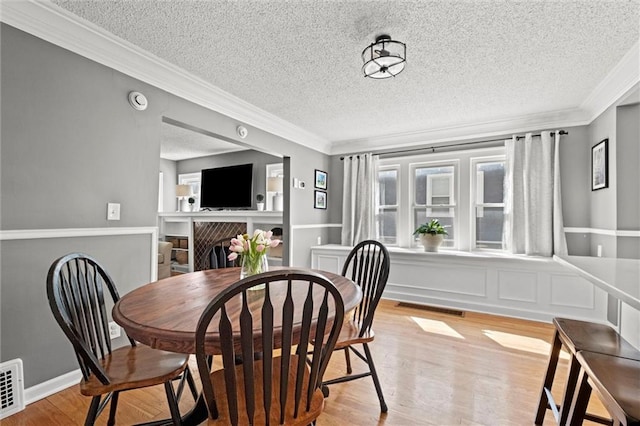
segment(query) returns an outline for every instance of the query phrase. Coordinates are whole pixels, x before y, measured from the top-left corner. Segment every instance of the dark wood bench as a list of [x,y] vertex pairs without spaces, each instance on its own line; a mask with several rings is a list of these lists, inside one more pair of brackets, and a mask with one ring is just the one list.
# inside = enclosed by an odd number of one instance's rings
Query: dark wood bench
[[[640,361],[640,352],[624,339],[612,328],[606,325],[583,321],[563,318],[554,318],[553,323],[556,329],[543,385],[540,394],[535,421],[535,425],[542,425],[547,409],[551,409],[558,425],[567,425],[571,404],[573,400],[580,371],[580,364],[577,355],[580,351],[584,351]],[[570,353],[570,368],[561,404],[556,404],[551,391],[562,346]],[[585,411],[582,418],[604,424],[612,424],[611,420],[590,414]]]

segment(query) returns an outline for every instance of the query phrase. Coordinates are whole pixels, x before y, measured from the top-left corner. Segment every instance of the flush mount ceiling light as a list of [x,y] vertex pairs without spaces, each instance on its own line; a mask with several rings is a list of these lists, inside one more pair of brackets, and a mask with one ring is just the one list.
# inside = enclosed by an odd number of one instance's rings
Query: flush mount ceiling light
[[376,41],[363,50],[362,57],[364,64],[362,68],[364,76],[376,79],[385,79],[390,77],[394,77],[405,69],[406,62],[406,44],[401,42],[392,40],[389,35],[383,34],[376,37]]

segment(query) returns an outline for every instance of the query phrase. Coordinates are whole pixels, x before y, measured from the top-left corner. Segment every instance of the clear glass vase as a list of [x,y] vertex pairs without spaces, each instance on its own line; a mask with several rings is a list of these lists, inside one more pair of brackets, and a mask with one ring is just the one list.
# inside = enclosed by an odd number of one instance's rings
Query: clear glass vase
[[[262,255],[254,257],[244,255],[242,259],[240,275],[240,279],[259,274],[268,271],[268,264],[266,255]],[[266,286],[263,284],[250,288],[250,290],[257,290],[262,289]]]

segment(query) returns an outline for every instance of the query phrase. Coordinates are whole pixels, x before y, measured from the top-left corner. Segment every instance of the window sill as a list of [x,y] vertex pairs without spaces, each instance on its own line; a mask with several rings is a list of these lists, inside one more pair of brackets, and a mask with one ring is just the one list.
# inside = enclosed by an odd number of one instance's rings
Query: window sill
[[[417,261],[436,264],[439,263],[463,263],[467,264],[476,263],[500,263],[504,264],[515,265],[524,263],[528,264],[535,263],[542,265],[546,264],[551,265],[555,263],[552,257],[532,256],[522,255],[496,251],[465,251],[449,249],[441,249],[437,252],[426,252],[419,248],[406,248],[391,246],[386,246],[390,253],[392,260],[400,260]],[[348,253],[352,247],[335,244],[329,244],[327,245],[315,246],[311,247],[312,251],[320,252],[325,251]]]

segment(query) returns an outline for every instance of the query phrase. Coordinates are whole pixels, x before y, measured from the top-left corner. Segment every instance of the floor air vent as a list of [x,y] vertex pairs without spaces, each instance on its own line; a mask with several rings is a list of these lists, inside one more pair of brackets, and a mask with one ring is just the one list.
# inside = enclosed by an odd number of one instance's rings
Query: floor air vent
[[0,364],[0,420],[24,409],[24,400],[23,371],[21,359],[14,359]]
[[463,311],[445,308],[431,306],[413,303],[403,302],[399,302],[396,306],[423,310],[428,311],[445,314],[461,317],[465,317],[465,312]]

